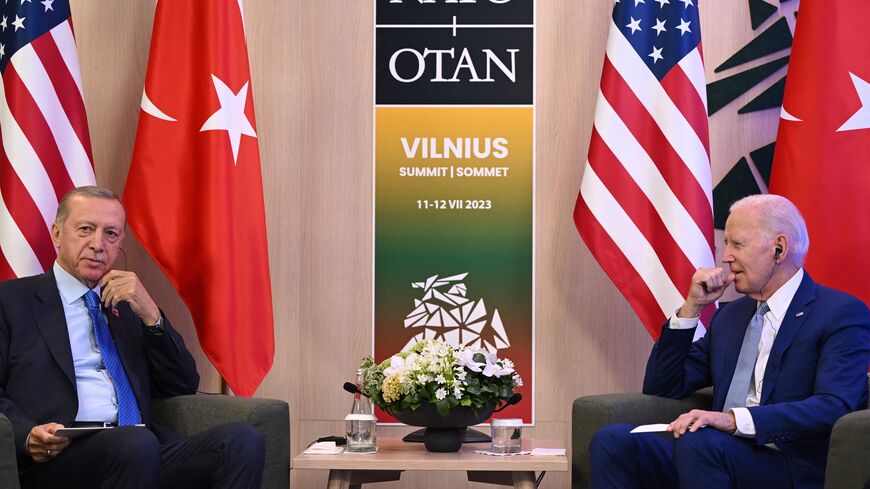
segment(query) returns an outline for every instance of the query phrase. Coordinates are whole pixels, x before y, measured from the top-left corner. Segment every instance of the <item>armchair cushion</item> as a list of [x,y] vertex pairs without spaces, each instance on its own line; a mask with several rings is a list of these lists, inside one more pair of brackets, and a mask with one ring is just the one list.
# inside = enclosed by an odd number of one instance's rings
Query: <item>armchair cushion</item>
[[832,430],[826,469],[825,488],[855,488],[870,487],[870,431],[870,410],[863,410],[848,414],[839,419]]
[[19,484],[16,459],[16,452],[14,442],[14,435],[11,423],[3,414],[0,414],[0,487],[11,489],[19,489]]
[[154,421],[185,435],[190,436],[220,424],[237,421],[248,423],[264,437],[266,448],[266,456],[262,489],[285,489],[289,487],[289,473],[290,465],[289,448],[290,444],[289,407],[285,401],[202,394],[176,397],[152,401],[152,412]]

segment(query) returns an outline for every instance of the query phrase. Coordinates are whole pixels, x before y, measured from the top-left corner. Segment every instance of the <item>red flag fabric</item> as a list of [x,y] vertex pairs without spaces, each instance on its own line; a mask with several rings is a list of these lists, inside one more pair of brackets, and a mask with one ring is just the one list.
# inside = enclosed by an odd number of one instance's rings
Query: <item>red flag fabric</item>
[[2,17],[0,36],[0,71],[3,75],[0,90],[0,197],[0,280],[39,274],[50,267],[56,258],[56,252],[51,240],[50,229],[55,218],[58,201],[68,191],[75,187],[95,184],[92,156],[77,55],[68,1],[56,0],[52,3],[10,2],[0,6]]
[[866,257],[870,244],[870,83],[870,46],[866,29],[870,22],[870,10],[865,0],[840,0],[836,1],[802,0],[789,67],[769,192],[783,195],[793,201],[805,217],[811,241],[805,267],[818,282],[854,294],[866,303],[870,303],[870,262]]
[[235,394],[251,396],[272,366],[274,352],[273,319],[262,184],[243,18],[240,0],[176,0],[158,2],[132,164],[128,175],[124,196],[131,228],[173,284],[191,311],[201,346]]
[[[614,5],[590,145],[574,216],[577,230],[601,266],[625,296],[651,335],[657,339],[663,322],[682,305],[696,267],[714,267],[712,192],[706,96],[698,8],[691,0],[669,2],[619,2]],[[711,305],[702,313],[701,324],[706,325],[715,307]],[[703,326],[696,333],[703,334]]]

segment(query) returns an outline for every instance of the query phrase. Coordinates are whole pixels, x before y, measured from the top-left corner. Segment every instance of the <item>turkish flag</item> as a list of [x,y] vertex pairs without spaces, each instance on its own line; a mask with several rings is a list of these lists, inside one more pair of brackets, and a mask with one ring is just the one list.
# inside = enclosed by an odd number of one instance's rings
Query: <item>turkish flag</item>
[[806,219],[811,241],[805,267],[820,283],[855,295],[866,303],[870,303],[870,261],[866,258],[870,245],[870,44],[867,30],[870,25],[870,8],[865,0],[801,0],[775,153],[770,192],[786,196],[796,204]]
[[271,367],[274,354],[273,317],[261,173],[241,4],[239,0],[177,0],[157,2],[149,59],[132,164],[127,179],[124,195],[129,224],[143,245],[172,282],[190,310],[203,350],[236,395],[251,396]]

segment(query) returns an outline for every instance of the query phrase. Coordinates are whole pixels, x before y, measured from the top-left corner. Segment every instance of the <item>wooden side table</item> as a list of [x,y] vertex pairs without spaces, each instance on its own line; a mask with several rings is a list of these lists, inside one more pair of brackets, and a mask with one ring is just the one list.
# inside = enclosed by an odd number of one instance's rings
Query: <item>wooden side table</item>
[[[535,489],[535,472],[549,471],[566,472],[568,468],[567,456],[491,456],[474,453],[475,450],[489,449],[489,443],[464,444],[460,451],[451,453],[435,453],[426,451],[422,443],[407,443],[398,438],[379,438],[378,442],[379,450],[374,454],[361,454],[343,453],[336,455],[311,455],[301,454],[293,458],[293,468],[329,470],[328,489],[339,489],[358,488],[363,484],[368,483],[399,480],[402,471],[467,471],[469,481],[508,485],[520,489]],[[560,443],[551,441],[523,440],[523,450],[530,450],[535,447],[561,448]]]

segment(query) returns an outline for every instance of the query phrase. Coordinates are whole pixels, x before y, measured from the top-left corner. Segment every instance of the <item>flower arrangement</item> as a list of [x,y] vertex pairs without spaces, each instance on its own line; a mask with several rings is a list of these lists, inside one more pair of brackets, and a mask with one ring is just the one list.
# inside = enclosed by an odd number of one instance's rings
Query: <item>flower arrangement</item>
[[514,370],[512,361],[499,358],[488,350],[454,346],[440,340],[420,340],[408,351],[398,353],[377,365],[370,356],[365,358],[360,367],[363,371],[363,384],[359,388],[377,406],[388,411],[415,410],[425,403],[433,403],[441,416],[447,416],[448,412],[458,406],[468,407],[477,412],[491,403],[498,405],[507,402],[513,395],[515,387],[522,386],[522,379]]

